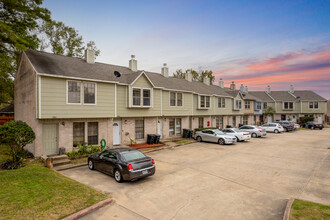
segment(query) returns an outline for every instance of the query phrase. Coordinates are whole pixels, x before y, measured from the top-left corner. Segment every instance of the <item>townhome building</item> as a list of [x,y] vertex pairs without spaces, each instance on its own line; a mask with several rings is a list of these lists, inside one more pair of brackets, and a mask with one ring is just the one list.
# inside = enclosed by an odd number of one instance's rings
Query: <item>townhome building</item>
[[[26,148],[36,156],[57,154],[61,146],[68,152],[80,144],[99,145],[102,138],[106,141],[108,146],[121,145],[129,145],[133,139],[138,143],[146,143],[147,134],[158,134],[163,138],[181,136],[184,128],[191,129],[205,127],[214,127],[223,128],[229,125],[236,127],[243,122],[245,114],[249,115],[248,123],[255,123],[254,115],[260,116],[260,108],[255,115],[256,103],[268,103],[269,100],[273,100],[272,105],[279,110],[284,110],[274,105],[275,99],[271,98],[267,101],[261,96],[272,97],[264,92],[259,97],[250,92],[243,93],[236,89],[234,82],[228,88],[224,86],[223,80],[219,80],[219,85],[211,85],[208,78],[202,83],[193,80],[192,75],[188,74],[184,79],[169,77],[169,69],[165,63],[158,74],[138,69],[138,62],[132,54],[127,67],[95,62],[94,51],[89,47],[85,52],[85,58],[76,58],[30,50],[22,52],[15,82],[15,120],[21,120],[27,122],[36,133],[36,140]],[[297,91],[289,94],[290,100],[297,101]],[[249,101],[250,109],[245,109],[245,101]],[[318,113],[324,110],[320,101]],[[294,110],[306,105],[296,105]]]

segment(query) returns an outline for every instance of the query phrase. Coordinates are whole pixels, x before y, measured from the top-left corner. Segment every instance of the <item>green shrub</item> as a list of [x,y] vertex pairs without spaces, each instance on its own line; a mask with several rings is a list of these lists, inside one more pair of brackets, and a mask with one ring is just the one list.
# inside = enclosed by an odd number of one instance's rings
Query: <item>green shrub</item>
[[102,151],[101,150],[101,146],[96,146],[98,145],[94,146],[90,146],[89,154],[93,154],[94,153]]
[[300,117],[300,123],[303,124],[304,124],[310,121],[314,121],[314,117],[311,117],[307,116],[305,117]]

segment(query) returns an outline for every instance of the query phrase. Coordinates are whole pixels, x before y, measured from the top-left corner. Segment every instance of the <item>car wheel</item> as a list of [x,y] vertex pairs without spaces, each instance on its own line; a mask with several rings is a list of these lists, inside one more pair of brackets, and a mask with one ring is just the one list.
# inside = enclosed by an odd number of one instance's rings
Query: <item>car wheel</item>
[[236,135],[235,138],[236,136],[236,141],[239,142],[240,141],[238,137]]
[[94,170],[94,165],[92,160],[89,160],[88,162],[88,166],[90,170]]
[[220,138],[218,141],[218,142],[220,145],[224,145],[225,143],[224,139]]
[[284,131],[289,132],[287,128],[284,129],[286,130]]
[[279,130],[277,129],[274,130],[275,133],[279,133]]
[[252,133],[251,135],[254,139],[255,137],[256,139],[257,135],[256,133]]
[[122,181],[122,176],[119,170],[117,168],[114,173],[114,177],[116,181],[116,182],[121,183]]
[[195,139],[199,142],[202,142],[202,138],[199,136]]

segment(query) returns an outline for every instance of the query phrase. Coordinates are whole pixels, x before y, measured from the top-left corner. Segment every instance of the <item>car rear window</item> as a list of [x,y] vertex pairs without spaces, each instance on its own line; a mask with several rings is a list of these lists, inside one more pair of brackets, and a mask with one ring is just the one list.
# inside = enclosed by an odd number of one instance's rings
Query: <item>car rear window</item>
[[132,161],[138,159],[144,158],[146,157],[142,152],[138,151],[127,151],[129,152],[124,152],[120,153],[122,157],[125,161]]

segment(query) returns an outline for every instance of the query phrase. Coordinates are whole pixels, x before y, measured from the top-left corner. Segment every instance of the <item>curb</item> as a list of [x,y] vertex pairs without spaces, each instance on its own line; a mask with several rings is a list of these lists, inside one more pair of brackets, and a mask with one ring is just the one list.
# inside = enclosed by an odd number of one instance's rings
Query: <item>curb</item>
[[105,206],[111,203],[112,201],[112,199],[110,198],[105,200],[104,200],[95,204],[80,211],[64,218],[61,220],[75,220],[80,218],[92,212],[96,211],[96,210]]
[[286,207],[283,218],[283,220],[289,220],[290,218],[291,209],[292,205],[295,200],[295,198],[291,197],[288,201]]

